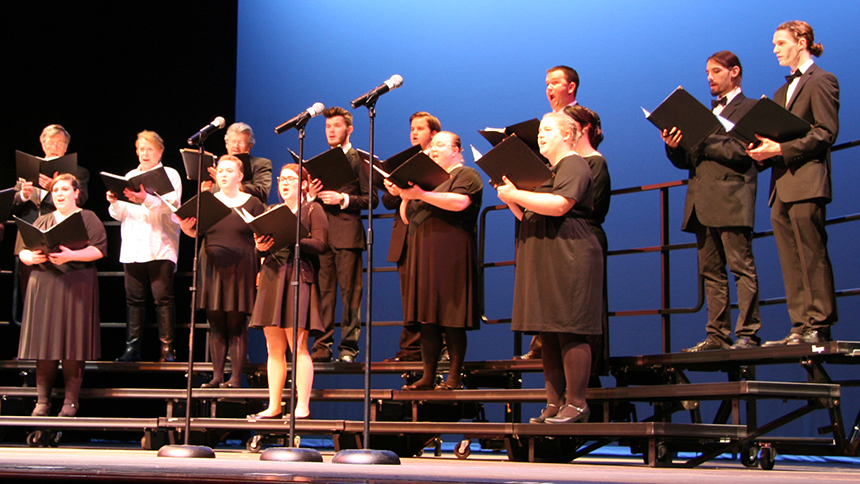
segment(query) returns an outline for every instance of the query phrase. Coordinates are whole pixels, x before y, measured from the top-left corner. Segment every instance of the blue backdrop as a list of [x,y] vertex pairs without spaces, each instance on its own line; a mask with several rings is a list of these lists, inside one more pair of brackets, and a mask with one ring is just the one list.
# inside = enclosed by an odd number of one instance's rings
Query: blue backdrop
[[[720,2],[658,1],[563,2],[443,1],[428,3],[381,1],[329,1],[297,2],[240,0],[238,14],[236,120],[247,122],[256,129],[255,155],[273,158],[276,169],[288,159],[287,148],[299,148],[294,130],[278,137],[272,128],[317,102],[349,108],[349,101],[396,73],[404,77],[403,87],[380,98],[376,123],[376,153],[384,158],[409,146],[408,119],[413,112],[425,109],[440,118],[443,127],[484,153],[490,146],[476,131],[487,126],[501,127],[545,114],[549,109],[544,87],[545,69],[560,63],[575,67],[582,78],[577,101],[600,113],[606,138],[600,149],[608,160],[614,189],[686,178],[666,160],[657,130],[644,119],[640,106],[652,110],[675,88],[681,85],[706,104],[710,97],[705,74],[706,57],[728,48],[739,56],[744,67],[743,90],[748,97],[771,96],[789,70],[779,66],[772,52],[772,34],[781,21],[800,19],[809,21],[826,50],[817,63],[841,80],[840,143],[859,138],[858,79],[856,19],[860,17],[860,3],[846,0],[812,4],[807,1]],[[657,254],[610,257],[608,282],[611,310],[643,309],[659,307],[659,260]],[[606,223],[610,250],[659,244],[659,202],[656,192],[615,196]],[[610,320],[613,356],[660,352],[659,317],[632,317]],[[834,200],[827,214],[831,217],[858,212],[857,197],[852,194],[858,173],[857,148],[834,154]],[[836,225],[830,232],[837,289],[858,287],[857,256],[851,244],[860,228]],[[696,305],[696,251],[672,253],[672,304],[680,308]],[[507,324],[470,333],[469,360],[510,358],[513,340]],[[783,297],[784,291],[775,246],[770,238],[754,242],[763,298]],[[509,317],[512,288],[512,269],[490,269],[487,274],[487,314],[490,318]],[[383,272],[374,276],[374,320],[398,320],[401,314],[396,274]],[[513,218],[507,211],[490,215],[487,260],[512,259]],[[672,351],[689,346],[704,338],[705,311],[693,315],[673,317]],[[784,305],[763,307],[763,339],[781,338],[790,329]],[[856,319],[857,301],[839,299],[841,322],[833,331],[840,340],[860,340]],[[671,242],[693,242],[693,237],[680,231],[684,188],[671,189]],[[399,328],[380,328],[374,332],[374,361],[396,353]],[[305,148],[308,158],[326,149],[322,118],[309,122]],[[756,231],[770,230],[767,196],[770,173],[760,176]],[[375,223],[374,263],[385,267],[390,221]],[[367,110],[356,109],[353,145],[368,149]],[[759,378],[805,379],[799,367],[759,370]],[[483,206],[499,203],[492,188],[486,187]]]

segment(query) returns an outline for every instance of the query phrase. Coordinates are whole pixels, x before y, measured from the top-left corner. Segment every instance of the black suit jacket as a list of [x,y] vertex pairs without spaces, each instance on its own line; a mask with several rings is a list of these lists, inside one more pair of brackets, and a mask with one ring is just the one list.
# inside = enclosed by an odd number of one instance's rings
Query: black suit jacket
[[772,205],[776,197],[785,202],[795,202],[819,198],[828,202],[832,199],[831,184],[831,148],[838,136],[839,86],[836,77],[813,64],[799,79],[791,100],[786,98],[788,83],[779,88],[774,95],[774,100],[799,117],[812,124],[812,128],[805,136],[787,142],[779,143],[784,155],[768,160],[772,167],[769,205]]
[[328,216],[329,226],[329,243],[331,247],[339,249],[359,249],[364,250],[366,246],[364,227],[361,220],[361,210],[367,209],[372,202],[374,209],[378,204],[378,196],[375,188],[370,195],[368,189],[369,175],[367,171],[368,165],[361,160],[355,149],[351,148],[345,153],[351,166],[358,176],[358,180],[344,186],[339,191],[350,196],[347,208],[341,209],[339,205],[323,205]]
[[271,160],[260,157],[250,156],[250,167],[252,175],[252,179],[243,181],[243,191],[259,199],[264,205],[268,206],[268,198],[272,183],[272,164]]
[[[682,230],[695,233],[695,220],[707,227],[754,227],[754,221],[757,174],[754,161],[747,156],[745,146],[733,138],[725,135],[711,135],[691,154],[680,148],[673,150],[667,146],[667,155],[676,167],[689,170],[689,177]],[[734,122],[740,120],[756,102],[739,93],[724,108],[720,115]]]
[[394,215],[390,243],[387,258],[387,262],[399,263],[403,255],[405,250],[408,231],[408,226],[401,219],[399,210],[402,200],[400,197],[394,196],[385,191],[382,197],[382,202],[385,207],[394,211]]

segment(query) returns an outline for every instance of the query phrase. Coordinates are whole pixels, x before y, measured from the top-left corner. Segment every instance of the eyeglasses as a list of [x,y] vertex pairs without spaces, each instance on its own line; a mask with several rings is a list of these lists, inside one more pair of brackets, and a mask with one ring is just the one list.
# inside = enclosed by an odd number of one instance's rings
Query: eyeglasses
[[280,184],[281,182],[294,183],[296,182],[300,179],[296,176],[279,176],[278,178],[277,176],[277,180]]
[[431,148],[442,149],[443,149],[447,146],[449,146],[453,147],[454,145],[440,141],[439,142],[431,143]]
[[65,146],[68,144],[64,141],[60,141],[50,140],[43,143],[47,146],[58,147]]

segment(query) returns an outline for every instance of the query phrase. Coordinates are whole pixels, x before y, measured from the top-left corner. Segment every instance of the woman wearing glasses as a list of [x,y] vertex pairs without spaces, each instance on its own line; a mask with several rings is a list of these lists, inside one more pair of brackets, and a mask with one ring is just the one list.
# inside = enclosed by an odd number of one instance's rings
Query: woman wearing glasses
[[[269,394],[268,408],[248,418],[255,420],[284,418],[282,395],[286,379],[287,368],[286,357],[288,348],[297,351],[297,361],[294,376],[296,383],[296,407],[292,409],[297,419],[309,418],[310,414],[309,403],[314,375],[313,363],[308,348],[308,336],[311,331],[320,331],[324,330],[320,317],[320,296],[318,282],[319,263],[318,256],[327,249],[328,225],[326,214],[317,202],[307,202],[306,192],[310,183],[309,175],[303,169],[301,179],[298,174],[298,165],[290,164],[283,167],[278,178],[278,193],[293,213],[297,212],[297,194],[301,199],[301,222],[310,235],[300,241],[300,254],[301,260],[299,289],[298,340],[293,342],[293,330],[295,299],[293,246],[289,245],[266,256],[259,277],[258,291],[250,326],[264,329],[268,352],[267,367]],[[272,237],[255,235],[256,249],[261,252],[269,251],[273,245]]]

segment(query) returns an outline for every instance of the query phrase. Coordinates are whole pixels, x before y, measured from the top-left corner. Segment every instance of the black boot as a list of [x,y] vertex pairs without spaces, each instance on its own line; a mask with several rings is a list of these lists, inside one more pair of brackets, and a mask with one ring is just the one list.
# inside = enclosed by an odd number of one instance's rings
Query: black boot
[[131,362],[140,361],[141,336],[145,319],[145,308],[137,306],[127,306],[127,328],[126,347],[123,355],[115,360],[118,362]]
[[159,339],[161,343],[160,362],[173,362],[175,359],[175,353],[173,349],[174,329],[174,325],[175,315],[173,306],[156,306],[156,318],[159,334]]

